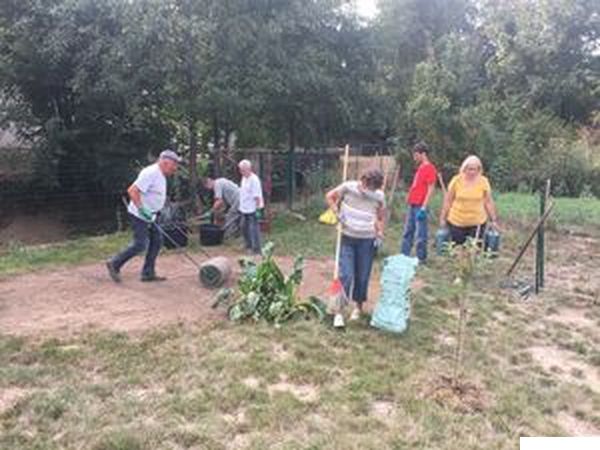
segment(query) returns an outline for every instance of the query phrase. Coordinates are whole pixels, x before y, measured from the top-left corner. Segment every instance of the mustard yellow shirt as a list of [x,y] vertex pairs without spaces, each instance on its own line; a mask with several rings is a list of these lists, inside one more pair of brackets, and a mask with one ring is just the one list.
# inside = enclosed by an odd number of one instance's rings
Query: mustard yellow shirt
[[454,200],[451,206],[448,217],[448,222],[456,226],[465,227],[483,225],[487,220],[487,214],[485,209],[484,202],[486,195],[491,193],[491,187],[488,179],[484,176],[479,176],[473,185],[467,186],[462,175],[458,174],[452,179],[448,187],[448,191],[454,194]]

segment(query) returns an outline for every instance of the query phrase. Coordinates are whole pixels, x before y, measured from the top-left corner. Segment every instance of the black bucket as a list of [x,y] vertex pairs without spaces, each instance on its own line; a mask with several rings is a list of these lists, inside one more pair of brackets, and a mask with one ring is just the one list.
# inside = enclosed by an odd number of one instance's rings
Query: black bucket
[[167,225],[167,226],[162,228],[164,232],[168,237],[163,236],[164,245],[168,249],[174,249],[184,247],[186,247],[188,243],[187,229],[183,226],[176,227]]
[[223,241],[224,230],[218,226],[213,224],[203,224],[199,226],[200,240],[201,245],[206,246],[214,246],[221,245]]

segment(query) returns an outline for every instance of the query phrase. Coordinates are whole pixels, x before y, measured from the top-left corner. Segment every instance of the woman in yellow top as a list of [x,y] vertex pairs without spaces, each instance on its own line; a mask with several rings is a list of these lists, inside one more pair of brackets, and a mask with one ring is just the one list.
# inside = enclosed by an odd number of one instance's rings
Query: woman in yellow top
[[449,228],[451,241],[462,246],[468,237],[476,237],[479,228],[479,237],[483,236],[484,228],[488,225],[497,230],[497,211],[492,197],[490,184],[488,180],[482,173],[482,163],[477,156],[471,155],[465,159],[460,168],[460,173],[453,178],[448,186],[448,190],[445,195],[440,217],[440,226]]

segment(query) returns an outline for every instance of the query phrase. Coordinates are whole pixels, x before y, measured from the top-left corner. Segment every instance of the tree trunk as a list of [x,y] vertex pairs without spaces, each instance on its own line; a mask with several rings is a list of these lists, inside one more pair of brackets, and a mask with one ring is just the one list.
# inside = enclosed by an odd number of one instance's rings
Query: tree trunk
[[219,125],[218,116],[216,112],[213,115],[213,136],[214,148],[213,146],[214,154],[214,174],[213,174],[215,178],[220,177],[222,172],[221,161],[221,148],[219,140]]
[[286,176],[287,180],[287,203],[288,209],[292,210],[295,190],[295,165],[294,156],[296,143],[295,128],[295,122],[293,118],[289,122],[288,134],[289,140],[289,146],[288,151]]
[[188,165],[189,174],[190,190],[192,201],[192,213],[196,215],[197,209],[198,183],[197,165],[198,149],[197,128],[197,124],[196,120],[191,120],[189,124],[190,142],[189,141],[190,151]]

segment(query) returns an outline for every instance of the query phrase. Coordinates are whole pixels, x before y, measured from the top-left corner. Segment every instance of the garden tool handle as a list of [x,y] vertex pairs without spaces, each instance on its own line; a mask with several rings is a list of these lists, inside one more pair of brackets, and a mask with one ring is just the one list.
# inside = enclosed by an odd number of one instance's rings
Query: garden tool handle
[[336,249],[335,259],[334,274],[334,280],[337,280],[339,277],[339,265],[341,250],[342,227],[340,223],[339,222],[337,226]]
[[[342,229],[342,224],[338,221],[337,229],[336,244],[335,264],[334,271],[334,278],[336,281],[339,277],[339,263],[341,251]],[[349,144],[346,144],[344,152],[343,173],[343,182],[347,181],[348,161],[350,147]]]

